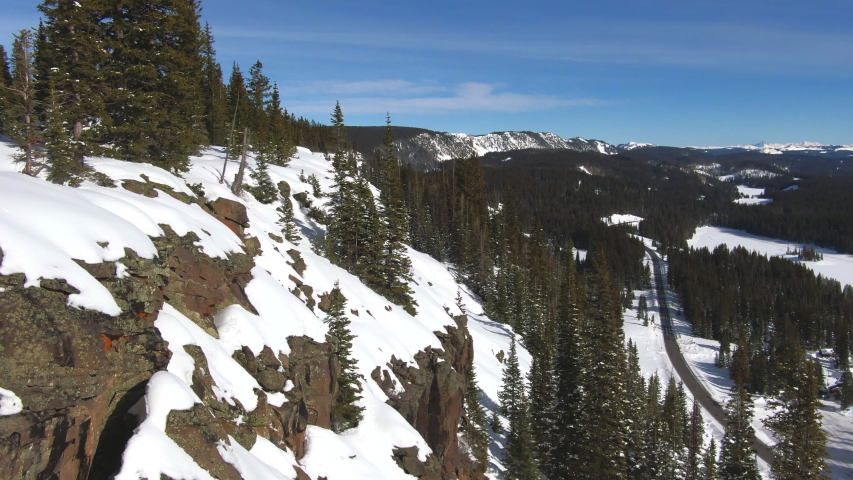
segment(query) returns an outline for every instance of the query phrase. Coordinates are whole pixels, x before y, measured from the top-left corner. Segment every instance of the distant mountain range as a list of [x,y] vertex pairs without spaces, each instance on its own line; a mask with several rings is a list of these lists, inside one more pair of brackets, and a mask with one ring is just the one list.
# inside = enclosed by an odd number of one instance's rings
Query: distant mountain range
[[823,155],[832,155],[837,154],[843,156],[853,155],[853,145],[825,145],[814,142],[789,143],[785,144],[760,142],[752,145],[739,145],[719,147],[689,147],[712,153],[736,153],[752,151],[767,154],[779,155],[789,153]]
[[[552,133],[524,131],[496,132],[484,135],[440,132],[418,128],[404,127],[392,127],[398,156],[403,161],[422,168],[430,168],[451,159],[468,157],[475,153],[481,156],[524,150],[561,150],[608,155],[623,154],[656,162],[666,159],[681,161],[689,157],[696,161],[700,159],[695,156],[704,154],[711,157],[750,155],[759,155],[749,159],[759,161],[762,154],[773,155],[795,156],[803,161],[809,158],[840,159],[853,156],[853,145],[825,145],[813,142],[774,144],[763,142],[751,145],[692,147],[665,147],[648,143],[632,142],[616,145],[600,140],[578,137],[564,138]],[[362,154],[369,155],[382,145],[386,127],[348,127],[348,137]],[[784,169],[793,165],[778,165]]]

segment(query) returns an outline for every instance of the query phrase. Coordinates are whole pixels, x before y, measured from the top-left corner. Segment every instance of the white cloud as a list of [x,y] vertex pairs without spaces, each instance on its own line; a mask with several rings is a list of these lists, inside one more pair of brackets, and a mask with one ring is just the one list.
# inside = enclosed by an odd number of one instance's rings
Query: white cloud
[[[348,114],[366,114],[390,112],[394,114],[445,114],[467,112],[507,112],[512,113],[545,110],[561,107],[602,105],[609,103],[596,99],[568,99],[547,95],[531,95],[509,92],[496,92],[497,85],[475,82],[470,82],[459,85],[454,91],[452,95],[408,97],[396,95],[392,96],[381,96],[342,98],[340,100],[344,112]],[[331,99],[298,103],[287,106],[290,110],[300,114],[325,113],[329,111],[335,100]]]
[[438,87],[426,85],[416,85],[410,81],[389,79],[382,80],[349,82],[321,80],[303,83],[286,85],[281,86],[282,95],[313,94],[331,94],[358,95],[382,93],[393,93],[399,95],[414,95],[430,93],[440,91],[445,89]]

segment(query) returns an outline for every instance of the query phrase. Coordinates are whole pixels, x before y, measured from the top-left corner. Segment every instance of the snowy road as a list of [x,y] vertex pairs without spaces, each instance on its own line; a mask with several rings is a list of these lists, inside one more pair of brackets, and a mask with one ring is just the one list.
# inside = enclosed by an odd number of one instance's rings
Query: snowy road
[[[646,247],[647,252],[652,259],[661,320],[661,324],[664,336],[665,348],[672,365],[685,385],[706,412],[712,416],[721,425],[725,426],[727,422],[725,411],[719,403],[715,401],[711,395],[697,379],[692,372],[682,354],[673,331],[667,304],[660,258],[655,250]],[[757,438],[753,439],[753,447],[758,457],[768,464],[772,465],[773,457],[772,450]]]

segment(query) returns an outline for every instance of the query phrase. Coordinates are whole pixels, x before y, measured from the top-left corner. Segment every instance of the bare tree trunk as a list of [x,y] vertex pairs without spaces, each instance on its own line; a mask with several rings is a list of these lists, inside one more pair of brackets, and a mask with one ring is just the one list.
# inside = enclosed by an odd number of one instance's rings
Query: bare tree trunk
[[238,172],[232,185],[232,191],[235,195],[239,195],[242,189],[242,185],[247,159],[248,128],[247,126],[244,130],[244,135],[242,148],[241,161]]
[[228,150],[227,148],[224,162],[223,167],[219,181],[220,184],[223,184],[228,160],[231,149],[233,149],[233,142],[234,130],[236,122],[236,118],[238,110],[240,98],[238,94],[237,100],[235,104],[235,108],[231,126]]

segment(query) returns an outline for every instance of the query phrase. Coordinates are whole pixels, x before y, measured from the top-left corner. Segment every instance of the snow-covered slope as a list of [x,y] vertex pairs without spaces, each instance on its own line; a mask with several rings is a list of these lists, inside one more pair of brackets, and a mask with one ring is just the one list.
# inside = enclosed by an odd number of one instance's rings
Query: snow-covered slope
[[643,148],[648,148],[655,147],[656,145],[648,143],[632,142],[634,141],[624,144],[620,144],[616,146],[617,149],[627,151]]
[[[236,197],[227,187],[237,170],[236,162],[227,162],[226,185],[217,182],[225,159],[221,149],[214,148],[193,159],[191,169],[181,178],[153,166],[103,158],[87,158],[88,165],[114,179],[156,182],[192,197],[200,184],[207,202],[222,198],[245,205],[249,222],[243,239],[195,203],[184,203],[166,194],[144,196],[119,186],[110,188],[86,181],[77,189],[18,174],[11,145],[0,143],[0,275],[24,273],[28,287],[35,288],[45,279],[63,279],[80,292],[68,296],[67,305],[116,315],[122,311],[110,292],[74,260],[90,263],[115,262],[116,276],[122,278],[124,258],[132,252],[144,259],[158,255],[152,240],[163,235],[166,225],[180,236],[193,232],[199,239],[195,244],[204,255],[223,258],[250,250],[245,239],[256,238],[259,248],[245,293],[256,313],[234,304],[213,314],[216,331],[205,330],[166,302],[154,323],[173,354],[166,370],[157,373],[149,380],[141,415],[145,418],[128,444],[118,478],[212,478],[165,431],[170,412],[187,410],[204,401],[193,389],[194,360],[183,347],[195,344],[203,352],[218,401],[242,405],[247,413],[258,408],[259,384],[231,356],[245,345],[255,353],[268,346],[275,354],[290,354],[289,337],[302,335],[324,343],[328,329],[322,320],[324,314],[290,292],[295,279],[313,287],[314,302],[338,282],[346,298],[354,341],[353,350],[363,391],[364,418],[360,426],[340,434],[315,426],[307,427],[307,453],[298,462],[293,452],[260,436],[249,450],[230,437],[219,439],[218,454],[246,479],[296,479],[296,465],[312,479],[411,479],[393,459],[393,448],[415,446],[422,461],[432,450],[410,422],[387,403],[389,397],[370,375],[378,367],[384,370],[393,357],[417,369],[415,355],[427,348],[442,349],[442,344],[434,332],[445,332],[445,326],[456,326],[452,316],[461,314],[454,300],[460,290],[467,309],[482,402],[488,410],[495,408],[503,365],[495,355],[508,350],[513,331],[481,314],[482,306],[457,283],[447,266],[418,251],[407,250],[413,266],[412,287],[419,314],[412,316],[365,286],[361,281],[314,252],[311,241],[322,237],[325,227],[316,223],[289,197],[303,239],[293,243],[282,239],[276,208],[281,200],[265,206],[246,193]],[[331,163],[322,155],[300,148],[288,167],[270,166],[272,182],[287,181],[293,193],[311,192],[311,185],[300,180],[300,174],[317,176],[324,194],[332,190]],[[307,267],[303,272],[295,270],[289,251],[298,250]],[[266,404],[279,406],[288,401],[283,394],[266,393]],[[25,410],[28,406],[27,392],[0,390],[6,399],[19,395]],[[529,368],[530,355],[522,348],[518,349],[523,373]],[[490,477],[502,470],[499,457],[490,457]],[[314,205],[324,209],[324,199],[313,198]],[[498,455],[502,445],[494,443],[490,451]],[[249,171],[256,166],[250,158]]]
[[566,139],[552,133],[518,132],[498,132],[485,135],[474,135],[455,133],[429,132],[420,134],[409,139],[396,142],[399,149],[403,152],[417,150],[432,157],[436,161],[445,161],[456,158],[463,158],[475,153],[482,155],[492,152],[503,152],[522,149],[564,149],[587,152],[598,152],[604,154],[617,154],[616,148],[608,143],[598,140],[589,140],[578,137]]

